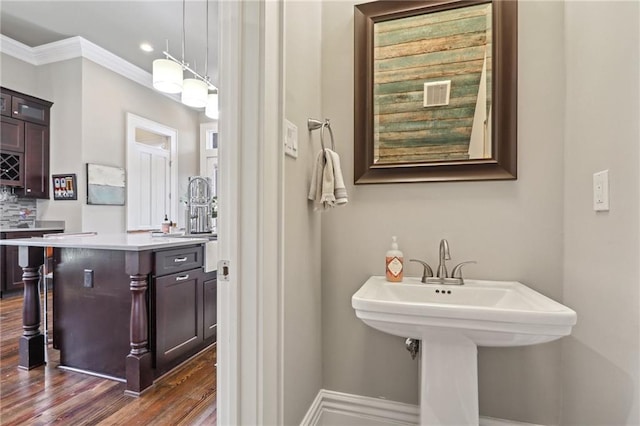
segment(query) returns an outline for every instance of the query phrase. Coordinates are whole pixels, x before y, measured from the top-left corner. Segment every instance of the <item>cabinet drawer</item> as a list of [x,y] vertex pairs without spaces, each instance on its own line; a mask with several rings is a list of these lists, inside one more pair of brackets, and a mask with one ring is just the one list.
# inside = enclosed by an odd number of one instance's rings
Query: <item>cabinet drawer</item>
[[203,264],[202,253],[203,255],[203,250],[201,246],[195,246],[193,247],[189,247],[157,252],[155,254],[155,264],[154,271],[156,276],[162,276],[201,267]]

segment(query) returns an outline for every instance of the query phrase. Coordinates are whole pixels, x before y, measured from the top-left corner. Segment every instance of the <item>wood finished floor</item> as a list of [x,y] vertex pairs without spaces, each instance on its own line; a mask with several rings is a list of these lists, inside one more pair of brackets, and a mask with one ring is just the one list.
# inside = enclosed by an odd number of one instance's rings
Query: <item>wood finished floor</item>
[[49,358],[48,364],[30,371],[18,370],[18,339],[22,332],[22,297],[0,298],[0,426],[21,425],[216,425],[216,346],[211,347],[155,382],[155,386],[138,398],[123,395],[126,386],[122,383],[58,369],[59,352],[48,345],[47,351]]

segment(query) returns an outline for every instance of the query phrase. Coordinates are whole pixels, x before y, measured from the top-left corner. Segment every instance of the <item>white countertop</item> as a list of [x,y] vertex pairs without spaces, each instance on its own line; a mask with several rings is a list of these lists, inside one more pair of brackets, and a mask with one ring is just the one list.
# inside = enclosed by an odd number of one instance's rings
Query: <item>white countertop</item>
[[64,227],[34,227],[26,228],[22,227],[22,228],[15,227],[13,228],[0,228],[0,232],[27,232],[36,231],[40,232],[53,231],[64,231]]
[[208,238],[161,237],[155,237],[148,233],[120,233],[116,234],[78,235],[66,235],[54,236],[46,238],[38,237],[19,239],[0,240],[0,245],[44,247],[65,248],[77,248],[132,251],[141,251],[185,246],[199,244],[204,244],[210,241]]

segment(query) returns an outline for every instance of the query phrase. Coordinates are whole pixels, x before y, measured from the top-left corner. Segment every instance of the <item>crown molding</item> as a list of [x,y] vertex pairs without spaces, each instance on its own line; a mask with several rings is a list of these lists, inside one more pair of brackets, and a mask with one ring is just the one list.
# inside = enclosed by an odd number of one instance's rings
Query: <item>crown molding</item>
[[8,37],[4,35],[0,34],[0,52],[16,58],[20,60],[28,63],[32,65],[37,65],[35,59],[32,48],[26,45]]
[[[77,36],[54,42],[34,47],[28,46],[4,35],[0,35],[0,52],[16,58],[32,65],[38,66],[78,58],[83,58],[91,61],[139,84],[153,90],[151,74],[103,48],[81,37]],[[180,102],[179,96],[157,92],[175,101]]]

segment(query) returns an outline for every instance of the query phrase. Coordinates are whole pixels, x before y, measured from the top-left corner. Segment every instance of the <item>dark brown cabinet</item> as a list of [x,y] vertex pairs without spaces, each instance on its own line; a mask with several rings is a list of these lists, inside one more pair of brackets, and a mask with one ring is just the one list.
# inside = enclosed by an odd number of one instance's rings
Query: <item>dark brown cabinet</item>
[[50,142],[49,127],[51,102],[29,96],[0,87],[1,100],[2,124],[0,131],[0,184],[20,188],[17,192],[21,197],[49,199],[49,158]]
[[199,246],[187,248],[155,252],[155,276],[153,282],[152,303],[155,316],[155,329],[152,333],[155,356],[156,369],[161,375],[208,345],[216,341],[216,328],[217,320],[216,303],[217,281],[215,272],[204,273],[202,266],[203,248]]
[[204,321],[203,325],[204,329],[204,333],[203,338],[206,340],[211,340],[216,341],[217,337],[217,277],[215,272],[208,274],[210,276],[204,279],[203,284],[203,293]]
[[0,114],[4,116],[11,116],[11,98],[10,94],[0,93]]
[[155,279],[156,293],[156,324],[157,328],[156,359],[158,365],[165,365],[185,354],[189,353],[201,346],[203,339],[203,316],[202,311],[203,299],[200,294],[201,283],[200,274],[200,268]]
[[24,152],[24,122],[20,120],[8,117],[1,117],[1,132],[2,137],[1,142],[3,151],[9,151]]
[[[23,272],[18,263],[18,246],[0,246],[0,297],[4,297],[5,295],[22,291],[23,287],[22,276]],[[4,232],[0,233],[0,239],[11,239],[39,237],[46,233],[55,233],[62,232],[62,230],[56,231],[26,231]]]
[[25,125],[25,139],[24,174],[23,195],[24,197],[45,199],[49,198],[49,127],[28,122]]

